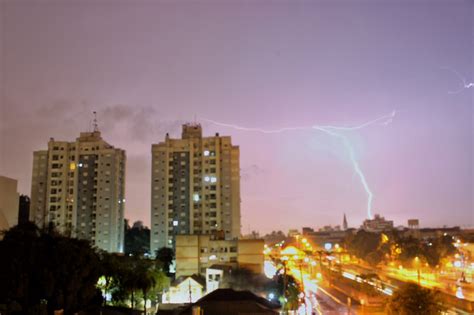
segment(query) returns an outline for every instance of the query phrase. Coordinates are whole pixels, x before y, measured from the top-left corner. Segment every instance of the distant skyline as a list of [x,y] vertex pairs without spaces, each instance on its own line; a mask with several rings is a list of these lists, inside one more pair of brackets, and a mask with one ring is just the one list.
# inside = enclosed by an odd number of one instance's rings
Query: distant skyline
[[344,212],[350,226],[359,226],[366,217],[367,196],[340,140],[315,130],[299,130],[270,134],[251,132],[214,124],[204,119],[251,128],[276,129],[287,127],[321,125],[354,126],[395,111],[396,115],[390,124],[379,124],[346,133],[374,196],[373,210],[400,225],[412,218],[419,218],[421,226],[474,226],[474,87],[468,86],[474,79],[474,1],[465,0],[399,1],[385,0],[289,2],[199,1],[57,1],[3,0],[0,6],[0,174],[19,180],[19,192],[30,195],[33,151],[46,148],[49,137],[71,141],[91,128],[92,112],[96,110],[103,138],[111,144],[127,151],[126,218],[150,223],[151,144],[163,141],[166,133],[179,138],[182,123],[195,120],[202,124],[204,134],[230,135],[241,152],[242,234],[256,229],[263,233],[307,226],[341,225]]

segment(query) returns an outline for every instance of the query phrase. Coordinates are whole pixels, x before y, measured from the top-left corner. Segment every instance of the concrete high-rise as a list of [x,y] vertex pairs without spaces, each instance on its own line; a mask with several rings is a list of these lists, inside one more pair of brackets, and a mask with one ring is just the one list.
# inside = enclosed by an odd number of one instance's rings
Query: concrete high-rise
[[151,221],[151,253],[162,247],[174,247],[174,236],[180,234],[221,234],[226,239],[237,239],[240,235],[240,184],[239,147],[232,145],[230,137],[217,135],[209,137],[202,137],[202,127],[198,124],[184,124],[182,128],[182,139],[171,139],[167,133],[164,143],[152,144]]
[[17,180],[3,176],[0,176],[0,231],[9,229],[14,226],[18,224],[19,193],[17,191]]
[[124,227],[125,189],[125,166],[126,158],[125,151],[114,147],[102,139],[99,131],[96,129],[92,132],[82,132],[75,142],[57,141],[52,137],[48,143],[48,149],[34,152],[31,193],[30,220],[43,228],[53,223],[59,232],[74,237],[91,241],[97,247],[110,252],[121,252],[123,248]]

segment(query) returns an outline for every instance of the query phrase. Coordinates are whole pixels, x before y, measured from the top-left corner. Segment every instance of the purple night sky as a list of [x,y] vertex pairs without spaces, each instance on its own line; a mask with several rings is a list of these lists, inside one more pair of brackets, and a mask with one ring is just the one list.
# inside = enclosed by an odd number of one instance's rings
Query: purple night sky
[[[48,139],[73,140],[83,131],[89,130],[93,110],[97,111],[103,137],[110,143],[127,151],[126,217],[149,225],[151,144],[163,140],[165,132],[178,137],[182,121],[193,121],[195,116],[248,127],[273,128],[314,124],[346,126],[356,125],[396,110],[398,114],[390,125],[377,125],[347,133],[374,194],[374,211],[402,225],[410,218],[419,218],[422,226],[474,225],[473,172],[474,122],[474,88],[461,89],[462,81],[449,67],[470,81],[474,80],[474,0],[385,1],[227,1],[66,1],[4,1],[0,2],[0,174],[18,179],[20,193],[30,194],[32,151],[46,148]],[[233,142],[241,147],[242,233],[255,229],[262,231],[339,224],[345,212],[350,226],[358,226],[365,217],[367,197],[340,140],[318,131],[290,131],[279,134],[264,134],[234,130],[202,121],[205,134],[231,135]]]

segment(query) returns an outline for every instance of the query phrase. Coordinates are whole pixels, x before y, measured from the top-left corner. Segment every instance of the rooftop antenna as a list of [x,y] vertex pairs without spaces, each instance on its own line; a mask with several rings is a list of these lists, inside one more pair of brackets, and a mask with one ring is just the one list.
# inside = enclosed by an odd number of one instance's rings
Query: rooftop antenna
[[93,121],[93,130],[94,132],[98,132],[99,131],[98,127],[97,116],[97,112],[95,111],[93,111],[94,118]]

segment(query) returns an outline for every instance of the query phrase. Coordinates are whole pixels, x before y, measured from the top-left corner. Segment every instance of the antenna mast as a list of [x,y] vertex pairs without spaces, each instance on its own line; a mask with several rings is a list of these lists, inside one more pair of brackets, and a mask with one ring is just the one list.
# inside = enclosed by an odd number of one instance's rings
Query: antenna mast
[[93,121],[93,130],[94,132],[98,132],[99,131],[98,127],[97,116],[97,112],[95,111],[93,111],[94,118]]

